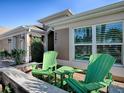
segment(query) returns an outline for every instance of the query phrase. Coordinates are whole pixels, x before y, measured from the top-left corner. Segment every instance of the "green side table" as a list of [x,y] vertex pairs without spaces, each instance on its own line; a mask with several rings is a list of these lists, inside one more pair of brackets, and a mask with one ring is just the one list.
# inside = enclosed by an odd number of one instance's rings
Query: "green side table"
[[56,81],[57,77],[56,79],[57,75],[60,75],[60,83],[61,81],[60,87],[63,88],[63,84],[65,76],[73,78],[73,75],[75,71],[75,69],[71,67],[67,66],[63,66],[61,67],[55,71],[54,70],[55,76],[55,84],[56,86]]

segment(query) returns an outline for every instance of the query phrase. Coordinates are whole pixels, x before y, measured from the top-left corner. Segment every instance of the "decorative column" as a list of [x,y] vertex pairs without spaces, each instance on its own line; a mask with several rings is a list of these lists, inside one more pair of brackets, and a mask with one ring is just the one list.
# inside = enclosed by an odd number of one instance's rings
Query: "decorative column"
[[30,44],[30,40],[29,33],[25,33],[25,52],[26,50],[25,58],[25,62],[28,63],[30,59],[30,53],[29,55],[30,48],[29,50]]

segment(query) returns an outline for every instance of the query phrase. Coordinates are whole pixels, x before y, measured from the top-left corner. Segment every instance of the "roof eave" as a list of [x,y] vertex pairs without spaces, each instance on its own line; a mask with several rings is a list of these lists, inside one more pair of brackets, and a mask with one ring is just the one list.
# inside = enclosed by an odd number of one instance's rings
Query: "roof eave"
[[42,23],[56,17],[61,15],[72,16],[73,14],[70,9],[66,9],[66,10],[59,12],[49,16],[42,19],[39,19],[38,22]]
[[124,11],[124,1],[121,1],[121,2],[109,5],[99,8],[85,12],[71,16],[67,18],[56,20],[48,23],[48,25],[50,25],[54,26],[67,23],[74,22],[80,20],[85,20],[91,18],[102,16],[106,15],[120,12]]

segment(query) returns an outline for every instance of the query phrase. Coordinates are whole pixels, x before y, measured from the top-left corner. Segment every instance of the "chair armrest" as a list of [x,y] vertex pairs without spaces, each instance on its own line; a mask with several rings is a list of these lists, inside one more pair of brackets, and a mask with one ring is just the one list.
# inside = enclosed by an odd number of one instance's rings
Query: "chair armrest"
[[56,71],[53,72],[56,74],[61,75],[62,73],[56,70]]
[[56,70],[56,66],[54,64],[53,66],[49,66],[48,70],[51,71],[55,71]]
[[87,73],[87,69],[84,69],[83,72],[85,75]]
[[82,86],[87,89],[89,91],[96,90],[104,87],[108,85],[104,82],[95,82],[93,83],[89,83]]
[[112,77],[112,73],[108,73],[105,79],[104,80],[105,83],[109,86],[112,82],[113,81]]
[[74,69],[74,72],[81,73],[85,72],[84,71],[80,69],[76,69],[78,68]]
[[32,66],[32,69],[36,69],[40,66],[38,65],[42,65],[42,63],[38,63],[30,65]]
[[38,65],[35,64],[30,65],[32,66],[32,69],[36,69],[36,66]]
[[83,86],[88,90],[90,91],[93,90],[97,90],[97,89],[105,87],[110,85],[112,81],[112,74],[111,73],[107,73],[109,74],[107,75],[105,80],[102,82],[89,83]]
[[112,73],[108,73],[106,77],[107,79],[111,79],[112,81]]
[[[92,91],[97,90],[101,88],[106,87],[106,83],[102,82],[101,82],[87,83],[87,84],[84,82],[78,82],[77,80],[70,78],[66,78],[65,80],[72,89],[73,89],[78,93],[90,93]],[[81,92],[78,92],[79,91]]]

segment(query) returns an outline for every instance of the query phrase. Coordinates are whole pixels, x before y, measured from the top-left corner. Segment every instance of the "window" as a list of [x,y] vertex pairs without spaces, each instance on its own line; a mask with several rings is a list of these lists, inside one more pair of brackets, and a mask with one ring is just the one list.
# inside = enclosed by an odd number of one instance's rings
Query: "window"
[[92,46],[90,45],[76,45],[75,48],[75,59],[80,60],[88,60],[90,55],[92,54]]
[[74,37],[75,51],[75,59],[78,60],[83,60],[88,59],[91,54],[92,54],[92,44],[91,46],[92,42],[92,27],[84,27],[80,28],[74,29]]
[[[105,53],[109,54],[113,56],[117,59],[116,64],[122,64],[123,62],[123,52],[122,54],[123,48],[123,23],[121,22],[115,22],[111,23],[97,25],[94,25],[90,27],[85,27],[75,28],[74,31],[74,51],[75,49],[74,56],[75,54],[74,58],[77,60],[87,60],[92,53]],[[93,32],[92,30],[93,28]]]
[[108,24],[98,25],[96,27],[96,37],[97,43],[122,43],[122,23],[120,22],[116,23],[112,23]]
[[122,36],[122,22],[117,22],[115,23],[106,24],[98,25],[96,27],[96,39],[97,49],[97,53],[105,53],[109,54],[113,56],[118,60],[115,62],[121,64],[122,62],[122,42],[123,44],[122,39],[123,41]]
[[122,52],[122,46],[120,45],[97,45],[97,52],[100,53],[106,53],[111,55],[116,58],[117,62],[116,60],[116,63],[121,64],[122,62],[122,55],[121,50]]
[[75,41],[74,39],[75,43],[76,44],[80,43],[78,44],[85,43],[91,43],[92,41],[92,28],[90,27],[87,27],[83,28],[79,28],[74,30],[75,32],[74,31],[75,35]]

